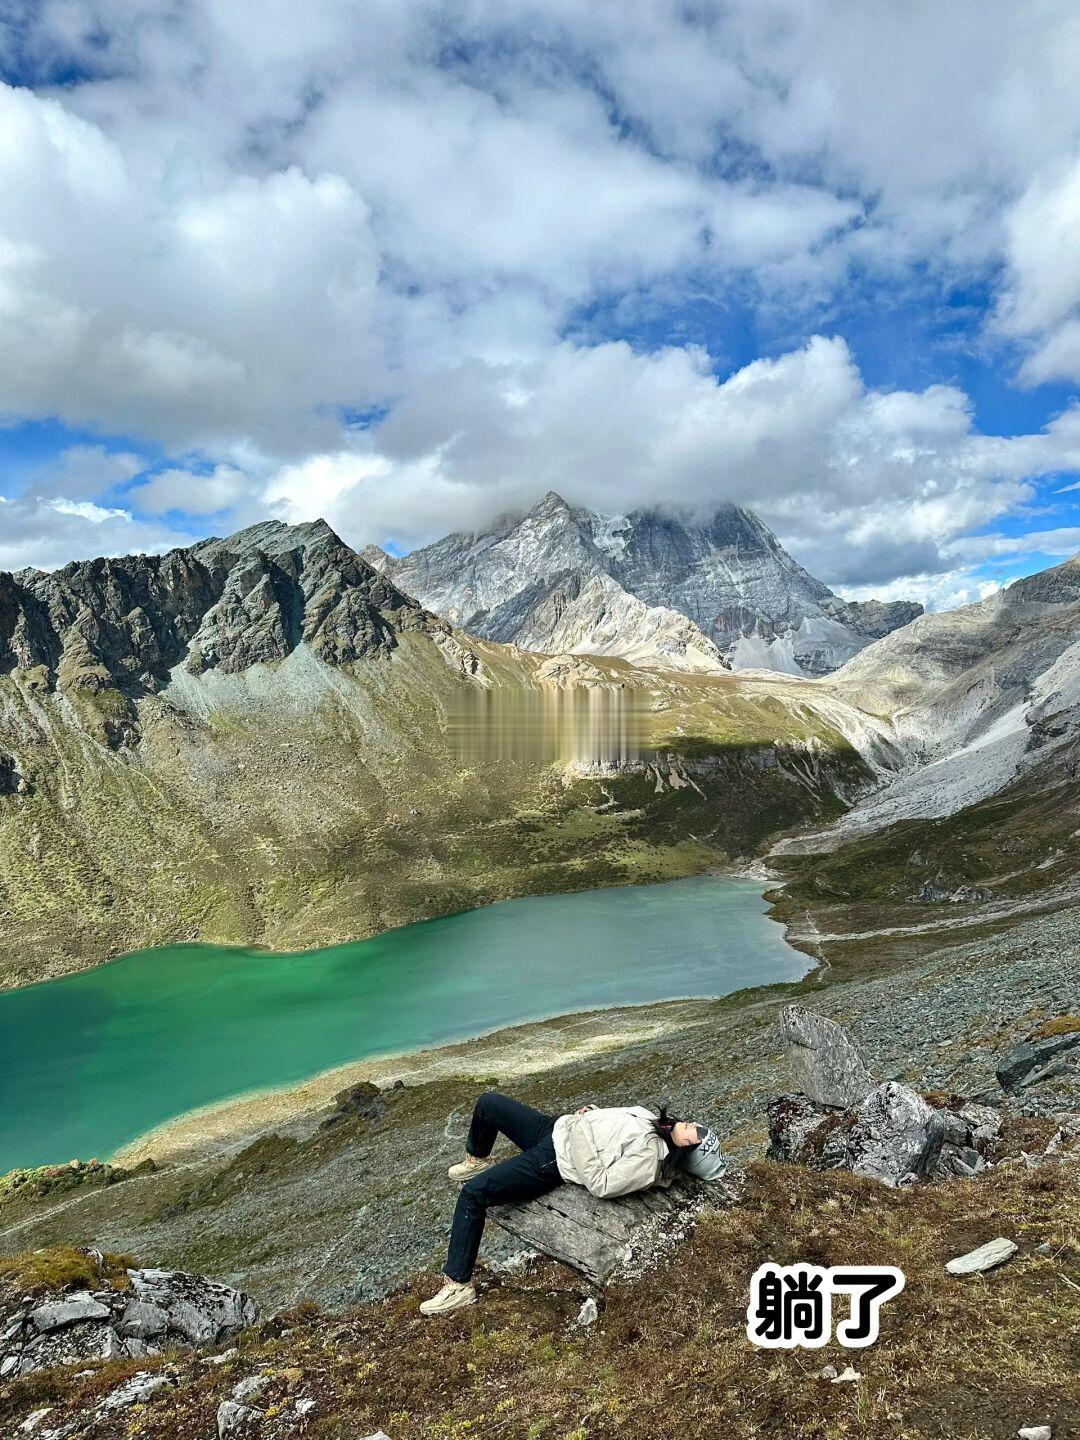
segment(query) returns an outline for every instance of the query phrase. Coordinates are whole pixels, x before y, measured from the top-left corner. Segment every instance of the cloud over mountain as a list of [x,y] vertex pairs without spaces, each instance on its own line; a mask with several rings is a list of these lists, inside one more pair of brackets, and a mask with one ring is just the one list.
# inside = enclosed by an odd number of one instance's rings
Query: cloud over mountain
[[[832,583],[878,586],[906,577],[959,597],[971,587],[959,540],[1041,504],[1039,478],[1076,469],[1075,419],[1065,392],[1001,424],[958,374],[971,359],[1029,388],[1080,380],[1079,114],[1071,75],[1080,25],[1071,7],[1045,0],[1018,11],[1001,0],[948,7],[795,6],[775,0],[710,5],[512,0],[450,8],[434,0],[331,0],[269,10],[248,0],[14,0],[0,26],[0,281],[0,413],[8,427],[60,422],[67,450],[108,439],[108,453],[135,454],[146,474],[74,478],[65,496],[129,514],[128,532],[151,544],[180,529],[242,523],[271,506],[290,517],[336,506],[355,538],[419,541],[556,488],[601,508],[663,501],[753,503],[802,560]],[[26,520],[7,552],[31,558],[102,549],[101,519],[76,541],[31,467],[4,487]],[[915,324],[919,377],[902,363],[906,329]],[[871,311],[882,316],[873,344],[851,338]]]

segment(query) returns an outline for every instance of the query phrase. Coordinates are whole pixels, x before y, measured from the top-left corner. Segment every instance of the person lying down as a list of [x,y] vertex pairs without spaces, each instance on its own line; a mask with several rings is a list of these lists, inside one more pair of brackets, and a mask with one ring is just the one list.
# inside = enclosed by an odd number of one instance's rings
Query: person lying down
[[[489,1206],[532,1199],[566,1183],[581,1185],[598,1198],[612,1198],[659,1185],[669,1186],[681,1170],[707,1181],[721,1177],[725,1168],[716,1134],[705,1125],[670,1117],[663,1106],[658,1115],[641,1106],[603,1108],[589,1104],[569,1115],[549,1116],[508,1096],[489,1091],[475,1102],[463,1160],[448,1169],[450,1179],[464,1182],[455,1208],[442,1289],[419,1307],[424,1315],[443,1314],[476,1302],[472,1276]],[[497,1135],[502,1134],[521,1152],[498,1163],[490,1158]]]

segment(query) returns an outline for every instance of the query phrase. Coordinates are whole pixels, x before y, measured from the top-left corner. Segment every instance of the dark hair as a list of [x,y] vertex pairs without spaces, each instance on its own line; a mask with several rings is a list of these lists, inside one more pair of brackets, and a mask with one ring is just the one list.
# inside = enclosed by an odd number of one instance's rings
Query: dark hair
[[664,1174],[670,1174],[684,1168],[690,1153],[696,1146],[679,1146],[675,1143],[672,1133],[675,1125],[682,1122],[680,1117],[670,1116],[666,1105],[661,1105],[658,1117],[652,1121],[654,1133],[665,1142],[667,1153],[663,1166]]

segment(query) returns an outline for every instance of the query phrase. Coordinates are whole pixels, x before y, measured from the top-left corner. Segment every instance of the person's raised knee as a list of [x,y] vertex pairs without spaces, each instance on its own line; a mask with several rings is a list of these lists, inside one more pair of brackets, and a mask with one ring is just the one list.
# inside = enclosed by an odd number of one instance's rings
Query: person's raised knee
[[460,1201],[469,1209],[486,1208],[488,1200],[487,1176],[482,1174],[474,1177],[462,1185],[460,1192]]

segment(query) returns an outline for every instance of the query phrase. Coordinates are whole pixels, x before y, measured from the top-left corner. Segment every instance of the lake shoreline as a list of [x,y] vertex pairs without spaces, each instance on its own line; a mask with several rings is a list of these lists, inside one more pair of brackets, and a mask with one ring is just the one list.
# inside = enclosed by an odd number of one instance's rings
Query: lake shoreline
[[[383,1085],[493,1067],[482,1055],[499,1054],[499,1037],[512,1033],[519,1051],[494,1066],[509,1075],[536,1072],[564,1060],[586,1044],[609,1050],[683,1022],[680,1007],[771,984],[799,982],[817,961],[783,939],[786,927],[772,919],[761,889],[777,877],[758,866],[719,867],[696,877],[497,902],[329,950],[267,956],[267,971],[249,947],[221,947],[220,969],[210,946],[183,944],[161,958],[144,950],[58,984],[26,987],[14,1011],[0,1016],[10,1052],[0,1071],[27,1102],[7,1140],[7,1165],[61,1163],[70,1156],[114,1156],[119,1163],[232,1147],[237,1138],[323,1110],[340,1090],[363,1079]],[[83,1098],[48,1141],[47,1091],[38,1087],[37,1074],[58,1095],[75,1083]],[[162,1079],[164,1104],[143,1087],[131,1091],[124,1077],[135,1073]],[[43,1052],[34,1047],[34,1033],[51,1034],[55,1045]],[[71,1045],[63,1047],[55,1019],[67,1024]]]
[[[628,1044],[708,1022],[698,1007],[759,1003],[763,992],[822,978],[829,968],[823,956],[803,938],[790,939],[788,922],[774,917],[775,903],[771,903],[765,917],[782,927],[785,943],[806,957],[810,965],[799,981],[741,988],[724,996],[673,997],[665,1000],[562,1012],[490,1030],[439,1045],[405,1050],[338,1064],[299,1082],[247,1092],[179,1114],[119,1147],[108,1162],[129,1168],[151,1158],[158,1163],[189,1163],[248,1144],[275,1127],[313,1121],[330,1109],[337,1093],[364,1081],[386,1089],[398,1082],[410,1086],[471,1072],[471,1065],[498,1068],[500,1080],[536,1074],[592,1053],[617,1050]],[[760,859],[741,864],[712,868],[702,874],[720,880],[750,880],[774,892],[782,887],[782,875]]]
[[295,1084],[248,1092],[178,1115],[120,1147],[108,1161],[127,1168],[150,1158],[159,1163],[185,1163],[257,1138],[273,1127],[315,1119],[327,1111],[338,1093],[365,1080],[386,1089],[398,1081],[409,1087],[468,1074],[492,1083],[542,1072],[572,1060],[618,1050],[628,1044],[657,1039],[672,1032],[708,1022],[698,1009],[760,992],[746,988],[724,997],[689,997],[563,1013],[499,1028],[446,1044],[346,1062]]

